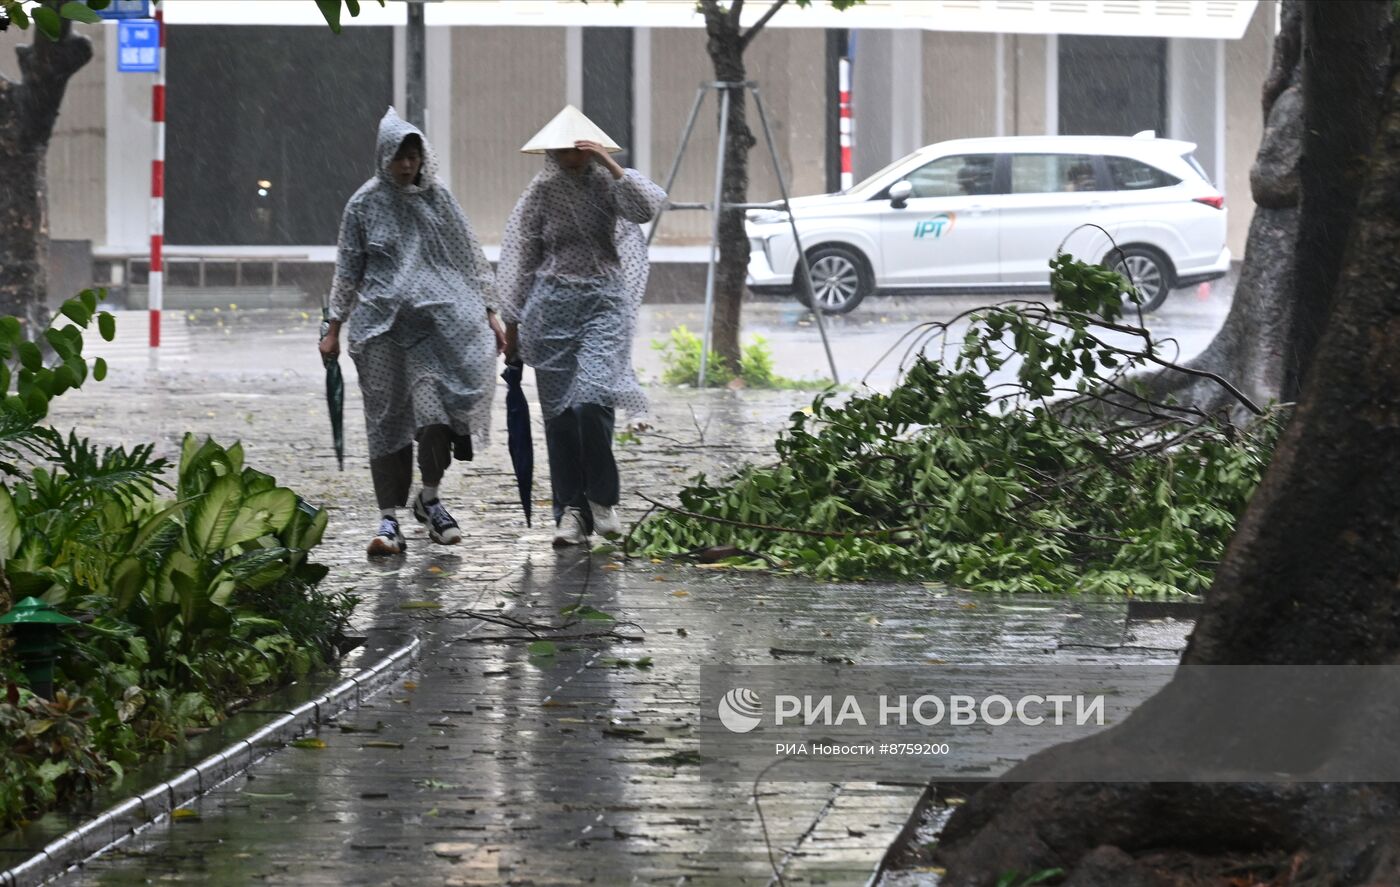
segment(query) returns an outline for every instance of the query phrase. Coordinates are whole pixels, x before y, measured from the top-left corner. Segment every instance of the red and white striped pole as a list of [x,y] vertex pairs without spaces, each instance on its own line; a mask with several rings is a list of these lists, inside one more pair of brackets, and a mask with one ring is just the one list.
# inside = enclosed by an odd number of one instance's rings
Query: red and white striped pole
[[162,11],[158,6],[154,15],[158,33],[157,72],[153,91],[152,118],[155,125],[155,146],[151,180],[150,260],[149,267],[148,305],[150,318],[149,333],[149,344],[152,349],[160,347],[161,329],[161,310],[163,306],[163,235],[164,213],[166,89],[165,72],[165,34]]
[[839,79],[839,131],[841,158],[840,182],[842,190],[850,189],[853,185],[852,142],[853,123],[851,109],[851,59],[842,57],[838,61]]

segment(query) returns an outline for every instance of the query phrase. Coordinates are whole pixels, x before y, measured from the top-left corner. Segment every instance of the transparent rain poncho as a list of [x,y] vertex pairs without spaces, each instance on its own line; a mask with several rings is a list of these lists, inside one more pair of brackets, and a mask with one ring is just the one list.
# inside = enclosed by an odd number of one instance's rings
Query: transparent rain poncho
[[631,365],[631,350],[637,311],[644,293],[649,269],[646,242],[638,225],[654,218],[667,198],[663,190],[634,169],[617,179],[596,162],[576,174],[562,168],[552,156],[546,155],[546,168],[535,177],[513,211],[504,233],[498,271],[499,311],[504,320],[520,323],[520,350],[523,361],[535,368],[540,404],[546,420],[587,402],[640,414],[648,405]]
[[[493,273],[460,205],[437,177],[438,159],[422,133],[390,109],[380,123],[377,145],[377,172],[347,202],[339,235],[337,265],[331,293],[330,318],[348,323],[348,349],[356,365],[363,396],[371,459],[389,455],[411,444],[422,429],[434,425],[448,425],[457,439],[469,436],[481,445],[487,440],[496,379],[497,347],[485,313],[495,300]],[[423,163],[417,185],[398,185],[389,166],[401,143],[412,133],[422,139]]]

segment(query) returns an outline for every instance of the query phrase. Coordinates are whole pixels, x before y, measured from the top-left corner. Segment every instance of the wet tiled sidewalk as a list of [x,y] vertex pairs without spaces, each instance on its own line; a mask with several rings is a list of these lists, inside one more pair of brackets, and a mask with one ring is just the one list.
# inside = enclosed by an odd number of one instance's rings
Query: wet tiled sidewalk
[[[1125,642],[1124,606],[1113,603],[973,599],[913,585],[817,585],[758,574],[723,573],[676,565],[621,561],[615,554],[552,551],[547,530],[523,526],[503,435],[464,473],[454,468],[443,488],[468,537],[461,547],[432,546],[414,525],[406,558],[369,565],[361,553],[374,519],[357,390],[349,383],[346,423],[351,453],[342,475],[330,455],[318,366],[304,332],[263,333],[254,344],[196,329],[188,359],[153,374],[138,357],[116,361],[109,382],[61,400],[53,417],[104,443],[158,440],[173,459],[184,429],[244,442],[249,462],[334,511],[321,560],[332,565],[331,587],[353,588],[363,599],[357,620],[375,649],[414,633],[425,641],[419,667],[394,689],[321,733],[325,749],[285,749],[194,805],[200,816],[158,825],[67,879],[76,885],[183,881],[207,884],[773,884],[814,884],[865,884],[921,794],[914,784],[764,782],[758,789],[767,839],[756,808],[751,773],[730,782],[702,777],[694,765],[700,709],[699,671],[704,664],[773,662],[772,649],[801,649],[866,665],[912,665],[932,659],[973,662],[1063,661]],[[626,489],[664,496],[692,473],[770,456],[773,435],[810,394],[653,391],[652,427],[617,451]],[[616,623],[584,621],[556,635],[557,655],[531,658],[526,624],[563,625],[561,611],[580,603],[610,614]],[[535,495],[546,496],[542,435],[536,434],[541,468]],[[627,494],[628,517],[639,517],[645,503]]]

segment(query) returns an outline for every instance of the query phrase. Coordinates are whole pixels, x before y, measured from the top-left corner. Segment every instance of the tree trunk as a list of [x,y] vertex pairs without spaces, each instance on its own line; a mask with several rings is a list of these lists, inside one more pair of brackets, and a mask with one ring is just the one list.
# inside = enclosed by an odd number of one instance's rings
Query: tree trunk
[[[1257,207],[1250,229],[1243,266],[1228,316],[1211,345],[1186,365],[1227,377],[1255,403],[1296,401],[1303,373],[1311,362],[1339,265],[1342,245],[1354,210],[1366,154],[1374,135],[1387,54],[1384,29],[1389,10],[1384,0],[1350,0],[1306,4],[1298,0],[1284,0],[1272,67],[1263,91],[1264,137],[1251,174],[1251,191]],[[1170,395],[1208,410],[1225,409],[1242,418],[1246,411],[1232,396],[1207,379],[1166,370],[1144,380],[1155,400]],[[1304,92],[1314,96],[1311,113]],[[1303,52],[1305,33],[1311,45]],[[1328,95],[1347,99],[1327,101]]]
[[21,76],[19,83],[0,76],[0,194],[0,314],[19,316],[30,339],[47,327],[47,269],[49,234],[47,211],[46,151],[69,78],[92,58],[92,48],[87,38],[73,34],[66,19],[59,41],[52,41],[35,31],[33,44],[16,48]]
[[[745,293],[749,250],[744,210],[732,209],[721,213],[719,232],[719,262],[716,270],[715,303],[712,348],[736,372],[739,368],[741,312]],[[744,61],[745,38],[739,27],[738,13],[742,4],[737,3],[729,10],[722,9],[716,0],[701,0],[708,36],[707,47],[717,82],[742,83],[748,78]],[[727,139],[723,146],[725,167],[721,198],[725,204],[747,203],[749,150],[757,143],[746,120],[747,93],[742,89],[730,89]]]
[[[1319,297],[1331,307],[1295,414],[1232,540],[1182,662],[1189,665],[1254,664],[1390,664],[1400,659],[1400,474],[1400,220],[1400,28],[1395,30],[1376,140],[1335,285]],[[1400,884],[1400,784],[1094,783],[1092,774],[1152,751],[1177,759],[1184,773],[1204,758],[1252,753],[1287,728],[1292,700],[1261,697],[1241,713],[1242,732],[1224,736],[1197,728],[1201,690],[1184,671],[1116,728],[1034,756],[956,811],[939,842],[949,885],[990,885],[1009,868],[1031,871],[1056,866],[1069,870],[1068,884],[1168,884],[1142,857],[1172,848],[1186,854],[1216,855],[1226,851],[1271,852],[1283,865],[1287,885]],[[1337,705],[1338,726],[1330,741],[1308,749],[1318,762],[1346,761],[1358,736],[1373,745],[1384,735],[1382,715],[1395,716],[1393,699],[1388,713],[1372,705]],[[1049,773],[1080,783],[1017,784],[1015,780]],[[1352,100],[1332,95],[1332,105]]]
[[1279,399],[1289,401],[1297,399],[1331,310],[1331,301],[1360,192],[1367,170],[1367,157],[1375,138],[1377,114],[1388,60],[1384,35],[1392,14],[1390,0],[1331,0],[1304,4],[1302,19],[1303,93],[1303,135],[1300,171],[1300,208],[1306,223],[1298,231],[1298,256],[1294,265],[1295,281],[1294,332]]

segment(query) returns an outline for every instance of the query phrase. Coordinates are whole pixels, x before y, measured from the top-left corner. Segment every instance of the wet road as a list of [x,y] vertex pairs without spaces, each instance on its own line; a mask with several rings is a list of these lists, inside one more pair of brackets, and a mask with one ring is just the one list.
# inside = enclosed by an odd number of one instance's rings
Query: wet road
[[[451,470],[442,495],[462,522],[468,542],[455,548],[432,546],[414,525],[406,558],[370,565],[361,554],[375,517],[364,453],[363,421],[354,387],[347,392],[348,470],[338,473],[331,456],[311,317],[232,310],[176,319],[158,371],[129,335],[116,344],[109,381],[57,401],[52,418],[104,443],[151,441],[173,457],[185,429],[244,442],[248,462],[331,509],[333,519],[319,559],[334,566],[328,581],[364,598],[356,621],[376,646],[413,632],[425,640],[420,666],[403,684],[323,733],[327,748],[279,752],[195,805],[200,817],[162,823],[68,879],[72,884],[131,884],[178,880],[210,884],[774,884],[774,861],[788,884],[863,884],[903,825],[919,796],[919,785],[768,781],[758,792],[764,819],[758,817],[750,772],[728,781],[700,777],[695,765],[702,665],[770,662],[773,649],[801,649],[867,666],[937,661],[1037,663],[1084,657],[1086,648],[1131,646],[1122,603],[1056,599],[1028,608],[911,585],[819,585],[764,575],[723,573],[667,564],[622,562],[613,554],[554,553],[546,530],[525,528],[515,496],[498,408],[497,441],[467,471]],[[653,391],[652,427],[618,450],[626,518],[641,516],[637,488],[663,497],[692,474],[771,456],[772,437],[810,393]],[[770,336],[784,373],[813,365],[815,331],[786,322],[782,310],[757,306],[751,328]],[[530,626],[563,624],[562,609],[582,603],[611,614],[617,623],[579,623],[565,630],[552,657],[529,656]],[[913,316],[891,310],[843,330],[852,355],[867,354]],[[1160,651],[1107,654],[1162,661]],[[546,478],[542,467],[535,491],[542,513]],[[646,332],[639,339],[639,363],[646,368]],[[656,307],[643,329],[666,322]]]

